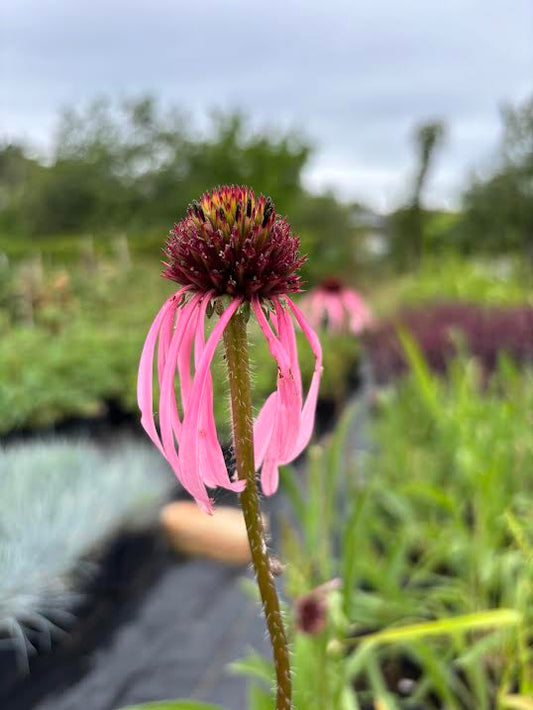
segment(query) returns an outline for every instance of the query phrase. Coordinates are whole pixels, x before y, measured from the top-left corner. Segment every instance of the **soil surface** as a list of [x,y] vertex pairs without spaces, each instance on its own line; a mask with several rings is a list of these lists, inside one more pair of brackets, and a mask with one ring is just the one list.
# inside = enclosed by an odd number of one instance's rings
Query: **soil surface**
[[116,710],[121,707],[147,701],[174,698],[194,699],[221,704],[229,710],[244,710],[246,706],[246,681],[227,672],[227,663],[244,656],[251,646],[265,654],[269,652],[259,608],[241,589],[241,581],[248,571],[198,559],[175,560],[169,552],[166,564],[148,588],[142,591],[141,598],[133,598],[114,614],[112,627],[105,630],[93,649],[80,654],[62,654],[44,669],[38,668],[3,700],[2,707],[11,710]]

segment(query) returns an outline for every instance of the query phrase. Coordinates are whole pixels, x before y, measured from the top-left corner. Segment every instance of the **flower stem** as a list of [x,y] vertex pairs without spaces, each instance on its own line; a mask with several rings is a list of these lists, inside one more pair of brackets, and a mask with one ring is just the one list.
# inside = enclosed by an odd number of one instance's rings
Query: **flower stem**
[[253,433],[253,419],[246,324],[246,315],[237,311],[230,321],[225,331],[224,338],[230,387],[234,448],[238,478],[248,481],[240,497],[249,540],[253,563],[259,588],[272,647],[277,680],[277,693],[276,710],[291,710],[291,676],[289,651],[276,588],[270,565],[258,495],[254,462]]

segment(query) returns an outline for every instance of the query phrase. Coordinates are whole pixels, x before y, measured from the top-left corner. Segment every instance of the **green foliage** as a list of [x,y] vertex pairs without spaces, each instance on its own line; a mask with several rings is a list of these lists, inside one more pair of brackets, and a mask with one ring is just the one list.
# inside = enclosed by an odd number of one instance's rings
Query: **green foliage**
[[[375,453],[353,452],[346,437],[359,410],[348,411],[328,444],[311,449],[305,479],[286,468],[282,479],[298,524],[290,521],[283,527],[288,594],[295,603],[291,617],[294,623],[299,597],[336,575],[342,577],[342,589],[329,592],[329,623],[324,631],[316,635],[302,634],[290,623],[295,674],[295,709],[364,708],[374,702],[388,708],[485,708],[526,707],[533,690],[532,662],[533,618],[530,602],[533,585],[533,520],[529,511],[533,484],[533,441],[531,437],[533,402],[533,372],[518,373],[505,359],[490,384],[483,384],[475,362],[462,359],[453,364],[448,381],[431,374],[412,342],[403,337],[413,372],[399,387],[381,393],[372,432],[381,449]],[[264,668],[255,661],[245,667],[266,690]],[[263,706],[250,704],[252,710]]]
[[332,194],[313,195],[303,188],[302,174],[311,154],[310,143],[296,132],[254,129],[242,114],[213,113],[207,129],[201,134],[176,110],[164,111],[152,97],[118,103],[99,98],[84,109],[66,111],[60,119],[54,151],[46,164],[29,158],[23,145],[0,145],[0,242],[8,254],[29,249],[24,236],[37,238],[43,249],[48,249],[44,237],[94,234],[108,236],[126,233],[143,235],[137,242],[145,252],[155,254],[172,224],[182,217],[191,201],[218,184],[246,184],[272,197],[279,214],[288,215],[295,230],[301,236],[303,251],[313,257],[304,269],[304,277],[311,282],[337,269],[351,274],[357,253],[354,244],[355,232],[348,207],[340,204]]
[[92,552],[121,525],[135,525],[140,513],[164,499],[172,482],[160,457],[150,447],[130,444],[104,453],[91,444],[81,441],[74,443],[59,440],[50,442],[23,443],[0,449],[0,632],[10,634],[22,660],[32,644],[46,643],[68,617],[70,607],[78,597],[77,581],[74,572],[78,571],[82,557]]
[[361,269],[361,255],[358,251],[358,230],[353,226],[350,207],[339,203],[332,194],[318,195],[303,194],[299,200],[295,200],[288,214],[290,221],[301,240],[301,251],[309,257],[302,269],[305,284],[315,285],[324,278],[333,274],[349,280],[353,280],[354,270]]
[[[254,132],[242,115],[214,113],[205,135],[201,138],[175,109],[165,113],[151,96],[115,104],[100,98],[81,111],[68,110],[61,117],[54,152],[48,164],[38,164],[29,160],[20,146],[6,145],[0,152],[0,194],[4,194],[5,209],[18,217],[12,227],[17,231],[39,236],[77,231],[140,227],[168,229],[192,200],[214,185],[226,183],[245,183],[272,196],[283,214],[302,197],[301,173],[311,151],[308,143],[296,134],[268,131]],[[14,173],[17,178],[18,190],[9,189]]]
[[428,214],[423,208],[423,196],[435,156],[435,152],[442,142],[445,135],[445,124],[439,120],[420,124],[416,127],[413,135],[417,162],[411,197],[407,206],[393,214],[389,224],[391,228],[391,254],[396,264],[401,267],[412,266],[417,266],[429,247],[426,230]]
[[[126,259],[116,251],[106,256],[96,244],[88,242],[85,250],[74,259],[68,269],[53,267],[64,259],[49,256],[9,268],[3,288],[0,268],[0,315],[7,326],[0,342],[0,433],[24,427],[48,426],[71,417],[92,417],[105,414],[109,401],[119,405],[124,412],[136,414],[136,375],[141,349],[150,325],[165,298],[172,293],[173,285],[160,277],[160,265],[156,260],[136,255],[133,248]],[[348,376],[358,358],[358,344],[353,338],[337,335],[324,344],[324,372],[322,396],[340,403],[345,398]],[[251,328],[255,405],[259,407],[275,386],[276,368],[264,338],[252,319]],[[215,378],[215,403],[217,418],[225,437],[228,433],[227,400],[223,363],[220,359],[216,366],[221,375]],[[314,367],[314,357],[304,338],[298,334],[304,380],[309,383]]]
[[512,254],[517,252],[531,264],[533,257],[533,100],[529,98],[520,105],[506,108],[502,113],[503,136],[491,168],[483,175],[473,175],[463,190],[461,210],[443,221],[435,218],[435,213],[423,209],[422,195],[433,153],[442,136],[442,126],[435,124],[424,124],[415,136],[418,152],[418,165],[410,203],[389,215],[390,257],[393,265],[402,269],[418,265],[421,258],[431,253],[494,254]]
[[526,539],[533,531],[528,510],[532,484],[530,473],[533,462],[530,414],[533,403],[533,380],[530,373],[520,377],[506,362],[488,391],[481,392],[481,379],[474,362],[457,362],[447,383],[431,375],[411,343],[409,352],[415,373],[401,388],[388,394],[377,427],[377,439],[385,444],[372,466],[374,481],[373,501],[365,516],[365,534],[358,540],[358,580],[368,591],[354,596],[351,602],[352,616],[360,628],[380,628],[414,619],[435,619],[448,623],[450,635],[455,622],[448,617],[465,615],[465,623],[481,621],[486,610],[497,609],[517,628],[501,633],[491,643],[473,632],[446,646],[437,645],[442,660],[430,674],[429,660],[438,661],[431,644],[406,649],[411,658],[424,667],[435,684],[437,669],[456,699],[444,698],[448,707],[456,707],[460,696],[470,697],[468,707],[488,707],[488,697],[510,691],[513,676],[524,694],[531,692],[524,641],[532,633],[531,611],[526,602],[533,574],[531,552],[511,540],[508,516],[516,517]]
[[531,262],[533,258],[533,97],[516,108],[508,108],[503,112],[504,134],[497,161],[492,174],[486,178],[475,177],[463,196],[465,217],[458,236],[465,251],[482,250],[492,252],[520,251]]
[[389,314],[397,309],[399,305],[409,305],[426,301],[461,301],[494,305],[533,304],[533,283],[530,270],[520,259],[511,257],[495,259],[468,259],[450,255],[446,257],[425,259],[417,273],[410,273],[384,283],[374,291],[372,303],[376,311],[381,314]]

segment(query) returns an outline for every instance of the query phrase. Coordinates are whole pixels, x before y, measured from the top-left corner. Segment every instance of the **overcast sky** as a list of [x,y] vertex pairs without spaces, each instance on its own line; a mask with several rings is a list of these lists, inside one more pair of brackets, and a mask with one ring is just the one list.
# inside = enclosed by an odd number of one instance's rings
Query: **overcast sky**
[[49,142],[59,108],[105,94],[122,97],[149,92],[192,113],[200,122],[210,108],[244,108],[255,125],[301,128],[318,146],[305,180],[312,187],[332,186],[345,199],[366,199],[379,209],[389,208],[405,195],[412,168],[410,130],[417,121],[438,117],[448,121],[449,135],[428,195],[434,203],[451,204],[471,167],[487,167],[500,132],[499,109],[502,102],[516,102],[533,93],[533,0],[255,0],[24,0],[3,0],[0,16],[0,135],[22,136],[41,146]]

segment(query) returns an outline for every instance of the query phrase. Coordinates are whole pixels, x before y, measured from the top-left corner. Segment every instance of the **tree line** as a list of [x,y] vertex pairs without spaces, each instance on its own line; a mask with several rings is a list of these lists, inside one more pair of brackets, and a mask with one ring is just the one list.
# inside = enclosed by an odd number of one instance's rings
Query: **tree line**
[[[0,233],[34,237],[70,233],[165,230],[185,211],[188,203],[212,185],[227,183],[244,183],[272,196],[280,213],[289,215],[315,258],[331,262],[331,269],[347,270],[357,258],[357,244],[364,231],[357,216],[365,213],[360,204],[343,205],[331,194],[311,194],[303,187],[302,174],[312,154],[312,143],[293,132],[252,131],[243,114],[212,113],[208,130],[200,135],[183,114],[175,110],[164,111],[152,97],[116,103],[100,98],[85,109],[65,111],[61,116],[53,147],[46,160],[34,157],[25,145],[18,143],[0,144]],[[401,267],[416,265],[425,253],[450,249],[467,253],[520,251],[533,259],[533,98],[503,111],[503,137],[491,172],[483,177],[473,176],[463,191],[460,211],[450,216],[432,212],[424,207],[424,193],[432,169],[445,143],[446,127],[442,121],[429,121],[416,127],[414,137],[416,167],[408,202],[383,219],[383,231],[387,240],[389,260]]]

